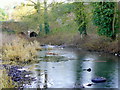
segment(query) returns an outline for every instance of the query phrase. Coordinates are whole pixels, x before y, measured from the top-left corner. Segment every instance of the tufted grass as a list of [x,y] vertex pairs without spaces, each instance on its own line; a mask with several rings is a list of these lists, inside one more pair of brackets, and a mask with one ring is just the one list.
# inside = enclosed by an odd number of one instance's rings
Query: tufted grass
[[18,61],[23,62],[31,60],[34,60],[37,55],[37,49],[40,49],[39,43],[37,41],[29,42],[28,41],[24,39],[19,38],[15,40],[14,40],[10,43],[5,43],[2,47],[2,60],[7,60]]
[[9,35],[5,33],[3,33],[2,36],[2,46],[0,46],[0,52],[1,50],[0,58],[4,61],[10,61],[8,60],[13,61],[25,62],[27,61],[34,60],[37,56],[37,50],[41,50],[40,43],[35,40],[31,41],[26,40],[28,39],[18,37],[17,35]]

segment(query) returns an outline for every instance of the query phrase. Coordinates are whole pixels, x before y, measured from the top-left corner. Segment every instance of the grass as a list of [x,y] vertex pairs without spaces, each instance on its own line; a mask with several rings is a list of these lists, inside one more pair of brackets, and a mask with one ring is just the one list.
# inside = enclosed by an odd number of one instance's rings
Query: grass
[[15,87],[12,80],[11,79],[11,78],[7,76],[6,71],[5,69],[1,70],[0,71],[0,90],[2,90],[2,88],[14,88]]
[[38,42],[37,41],[29,42],[24,39],[22,39],[18,38],[20,39],[14,40],[10,43],[5,43],[3,47],[2,48],[3,52],[2,53],[2,60],[7,60],[18,61],[22,61],[20,62],[24,61],[23,62],[30,60],[34,60],[34,59],[37,55],[37,50],[35,50],[39,47],[40,47]]
[[[1,43],[0,46],[0,60],[2,60],[1,64],[0,65],[5,64],[11,64],[11,62],[14,66],[14,64],[18,64],[20,62],[34,61],[36,59],[37,55],[37,51],[41,49],[40,45],[41,44],[36,41],[37,40],[31,41],[29,41],[23,38],[20,38],[16,35],[10,35],[3,33],[1,35],[1,31],[0,33],[0,37],[2,37]],[[0,90],[3,88],[13,88],[15,87],[14,83],[11,79],[7,74],[6,70],[3,67],[0,71]]]
[[[1,46],[2,50],[2,60],[15,61],[23,62],[30,61],[34,60],[37,56],[37,50],[38,50],[42,49],[40,47],[40,42],[39,44],[36,40],[32,41],[29,41],[25,39],[21,38],[18,37],[14,35],[12,36],[13,35],[3,35],[2,42],[3,40],[3,45]],[[5,36],[7,37],[5,38],[4,36]]]

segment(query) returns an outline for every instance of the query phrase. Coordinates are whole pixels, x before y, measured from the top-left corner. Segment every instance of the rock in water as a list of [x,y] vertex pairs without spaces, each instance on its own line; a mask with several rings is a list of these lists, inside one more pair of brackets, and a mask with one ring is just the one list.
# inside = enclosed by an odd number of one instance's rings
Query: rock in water
[[87,71],[90,72],[91,70],[91,68],[88,68]]
[[91,86],[95,84],[92,83],[90,83],[85,86]]
[[99,83],[106,82],[106,78],[102,77],[95,77],[97,78],[93,78],[91,81],[95,83]]

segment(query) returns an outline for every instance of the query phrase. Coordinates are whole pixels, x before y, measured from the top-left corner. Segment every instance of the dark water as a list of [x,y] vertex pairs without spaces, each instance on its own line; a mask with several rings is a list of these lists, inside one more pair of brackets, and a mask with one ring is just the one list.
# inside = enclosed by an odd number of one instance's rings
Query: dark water
[[[67,48],[63,49],[56,48],[56,49],[51,50],[41,51],[38,53],[40,57],[38,59],[38,63],[36,63],[33,65],[26,66],[25,69],[28,69],[32,71],[34,73],[30,76],[32,76],[36,77],[37,80],[31,83],[31,85],[25,85],[26,88],[44,88],[42,87],[51,88],[79,88],[82,86],[84,86],[86,88],[118,88],[118,57],[115,56],[110,54],[103,53],[91,52],[80,50]],[[90,80],[93,78],[98,76],[107,78],[107,81],[103,83],[94,83]],[[58,54],[56,55],[52,55],[46,56],[46,52],[47,54],[49,52],[53,52]],[[87,70],[85,70],[89,68],[92,70],[89,73]],[[87,86],[88,84],[92,84],[91,86]]]

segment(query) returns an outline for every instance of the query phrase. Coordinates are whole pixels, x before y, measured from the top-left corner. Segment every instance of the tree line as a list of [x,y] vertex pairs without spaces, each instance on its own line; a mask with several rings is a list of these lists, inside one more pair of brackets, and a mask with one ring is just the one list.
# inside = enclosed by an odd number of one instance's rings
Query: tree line
[[[38,0],[36,2],[32,0],[28,0],[28,2],[27,4],[23,3],[22,2],[20,6],[15,6],[14,9],[13,18],[17,20],[16,16],[17,17],[21,18],[18,20],[25,22],[27,22],[30,27],[39,30],[40,33],[44,32],[46,35],[50,33],[51,33],[51,22],[52,24],[55,23],[57,21],[62,24],[66,21],[67,21],[66,15],[73,14],[74,14],[72,17],[77,26],[76,27],[78,28],[75,28],[79,31],[80,35],[82,35],[86,36],[88,32],[87,31],[87,27],[89,22],[92,22],[96,27],[98,36],[99,35],[103,35],[112,39],[113,40],[117,39],[116,38],[116,36],[119,32],[119,9],[119,3],[117,2],[103,2],[105,1],[97,2],[88,2],[90,3],[82,2],[65,3],[63,2],[55,2],[55,1],[49,4],[48,4],[46,0],[43,1],[45,2],[41,2]],[[19,10],[23,10],[23,8],[26,9],[25,13],[23,13],[20,17],[19,13],[20,15],[22,11],[17,11]],[[31,7],[31,11],[30,9]],[[62,22],[61,20],[62,18]]]

